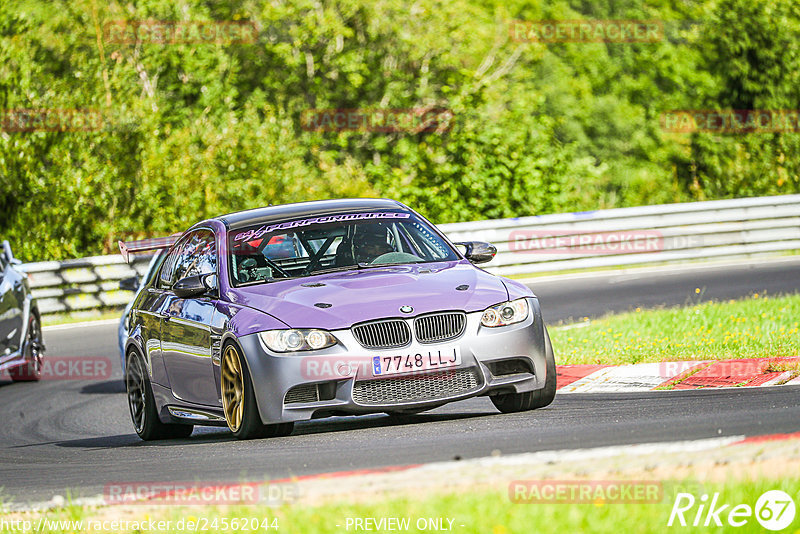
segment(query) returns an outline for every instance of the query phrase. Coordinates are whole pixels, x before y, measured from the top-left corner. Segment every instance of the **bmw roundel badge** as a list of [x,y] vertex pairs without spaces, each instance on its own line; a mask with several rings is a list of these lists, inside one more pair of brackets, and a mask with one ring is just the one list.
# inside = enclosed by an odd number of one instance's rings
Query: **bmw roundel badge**
[[400,311],[403,313],[409,313],[413,312],[413,307],[406,305],[400,307]]

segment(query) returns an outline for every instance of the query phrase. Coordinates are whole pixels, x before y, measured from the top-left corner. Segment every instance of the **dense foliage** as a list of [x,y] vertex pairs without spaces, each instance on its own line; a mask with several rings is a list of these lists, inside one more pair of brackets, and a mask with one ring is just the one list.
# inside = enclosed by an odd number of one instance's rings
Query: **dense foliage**
[[[800,109],[800,8],[794,0],[608,0],[542,2],[538,0],[296,0],[133,0],[123,3],[94,0],[8,0],[0,3],[0,113],[6,113],[0,137],[0,233],[24,260],[57,259],[111,251],[117,239],[175,232],[202,218],[271,203],[346,196],[387,196],[406,202],[437,222],[442,222],[800,191],[800,139],[796,133],[670,133],[659,127],[663,111],[681,109]],[[655,42],[583,42],[561,43],[519,42],[509,36],[509,20],[630,19],[663,21],[663,37]],[[314,131],[300,122],[309,109],[397,109],[450,110],[453,120],[423,131]],[[251,40],[167,43],[134,34],[130,41],[113,37],[114,25],[137,21],[190,21],[246,22],[256,29]],[[8,113],[19,110],[76,110],[93,120],[90,127],[58,131],[13,131]]]

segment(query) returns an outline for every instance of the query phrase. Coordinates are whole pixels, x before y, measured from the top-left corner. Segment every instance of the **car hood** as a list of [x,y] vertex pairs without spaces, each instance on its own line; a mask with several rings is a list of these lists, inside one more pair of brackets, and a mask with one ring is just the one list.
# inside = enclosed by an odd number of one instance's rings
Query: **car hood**
[[[501,279],[477,268],[465,261],[377,267],[332,273],[229,290],[229,299],[236,304],[249,307],[267,313],[294,328],[321,328],[331,330],[346,328],[363,321],[392,317],[409,317],[440,310],[461,310],[467,312],[479,311],[508,299],[508,292]],[[411,306],[413,311],[405,314],[399,310],[404,306]]]

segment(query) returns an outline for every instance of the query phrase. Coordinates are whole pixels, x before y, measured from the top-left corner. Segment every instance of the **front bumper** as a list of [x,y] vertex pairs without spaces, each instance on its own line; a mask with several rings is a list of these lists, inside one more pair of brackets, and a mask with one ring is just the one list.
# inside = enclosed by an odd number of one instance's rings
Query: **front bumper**
[[[272,353],[261,342],[256,333],[238,339],[246,357],[262,421],[266,424],[305,420],[326,416],[428,409],[461,399],[499,393],[521,393],[545,387],[546,363],[544,328],[537,299],[529,297],[530,313],[526,321],[506,327],[488,328],[480,325],[481,312],[467,314],[466,329],[459,339],[437,344],[422,344],[414,340],[408,346],[397,349],[365,350],[347,329],[332,332],[341,343],[323,350],[289,354]],[[370,364],[372,356],[421,352],[458,345],[461,353],[461,365],[446,369],[373,377]],[[407,318],[410,328],[414,318]],[[509,366],[497,362],[513,362]]]

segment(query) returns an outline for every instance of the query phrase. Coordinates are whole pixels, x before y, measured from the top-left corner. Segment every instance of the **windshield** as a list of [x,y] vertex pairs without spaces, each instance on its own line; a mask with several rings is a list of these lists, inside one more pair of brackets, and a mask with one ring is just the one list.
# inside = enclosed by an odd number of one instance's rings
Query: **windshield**
[[307,218],[245,228],[231,233],[229,251],[232,286],[248,285],[313,275],[338,270],[365,268],[390,264],[405,264],[457,260],[457,254],[427,223],[411,213],[398,211],[379,211],[381,212],[349,213]]

